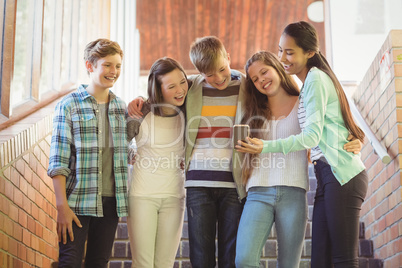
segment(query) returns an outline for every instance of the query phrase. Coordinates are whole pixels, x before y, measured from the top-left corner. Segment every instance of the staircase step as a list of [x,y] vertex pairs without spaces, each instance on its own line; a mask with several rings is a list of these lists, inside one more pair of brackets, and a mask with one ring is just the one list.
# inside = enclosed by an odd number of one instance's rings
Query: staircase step
[[359,258],[359,268],[384,268],[383,261],[379,259],[369,258]]

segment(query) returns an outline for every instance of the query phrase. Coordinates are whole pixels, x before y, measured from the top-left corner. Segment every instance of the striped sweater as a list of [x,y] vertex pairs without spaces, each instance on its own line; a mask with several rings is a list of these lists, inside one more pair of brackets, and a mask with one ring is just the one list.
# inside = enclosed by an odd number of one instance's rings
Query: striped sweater
[[231,135],[236,111],[240,85],[240,77],[236,75],[232,75],[232,80],[225,90],[218,90],[210,86],[205,82],[202,83],[202,106],[199,126],[186,177],[185,187],[214,187],[235,188],[233,177],[231,164],[232,154],[232,144]]

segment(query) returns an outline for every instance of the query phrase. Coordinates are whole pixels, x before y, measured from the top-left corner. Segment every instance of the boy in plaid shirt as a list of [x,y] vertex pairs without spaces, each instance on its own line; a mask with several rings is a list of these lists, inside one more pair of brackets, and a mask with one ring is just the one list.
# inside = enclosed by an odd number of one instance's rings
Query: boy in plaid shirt
[[48,174],[53,180],[58,215],[57,220],[57,229],[59,240],[59,267],[81,267],[85,244],[87,239],[87,247],[85,261],[85,267],[106,267],[110,256],[119,217],[127,216],[127,143],[125,114],[126,106],[124,102],[110,91],[120,74],[123,52],[118,43],[105,39],[98,39],[86,45],[84,60],[90,79],[89,85],[80,85],[77,91],[66,96],[58,104],[55,110]]

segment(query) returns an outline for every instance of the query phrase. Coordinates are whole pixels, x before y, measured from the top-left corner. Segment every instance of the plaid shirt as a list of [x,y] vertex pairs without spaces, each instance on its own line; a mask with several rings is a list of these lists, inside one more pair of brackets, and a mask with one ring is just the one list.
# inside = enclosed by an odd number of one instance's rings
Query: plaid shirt
[[[77,91],[66,96],[56,105],[53,126],[53,130],[49,161],[48,176],[53,177],[57,175],[62,175],[66,177],[66,192],[69,205],[76,215],[103,217],[102,201],[102,181],[101,177],[102,169],[102,154],[99,145],[103,135],[98,135],[99,128],[98,105],[96,99],[86,91],[86,85],[81,85]],[[110,97],[109,108],[109,118],[113,141],[114,150],[113,161],[113,168],[115,180],[115,193],[117,204],[117,212],[119,217],[127,216],[127,139],[125,114],[126,104],[109,90]]]

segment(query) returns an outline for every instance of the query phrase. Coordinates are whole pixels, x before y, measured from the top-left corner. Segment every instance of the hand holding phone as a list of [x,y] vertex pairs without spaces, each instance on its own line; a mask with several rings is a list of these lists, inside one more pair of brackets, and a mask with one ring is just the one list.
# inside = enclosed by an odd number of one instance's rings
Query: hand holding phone
[[249,126],[244,124],[241,125],[234,125],[233,130],[233,139],[234,145],[237,145],[239,139],[240,140],[244,142],[247,142],[245,137],[249,137],[250,133]]

